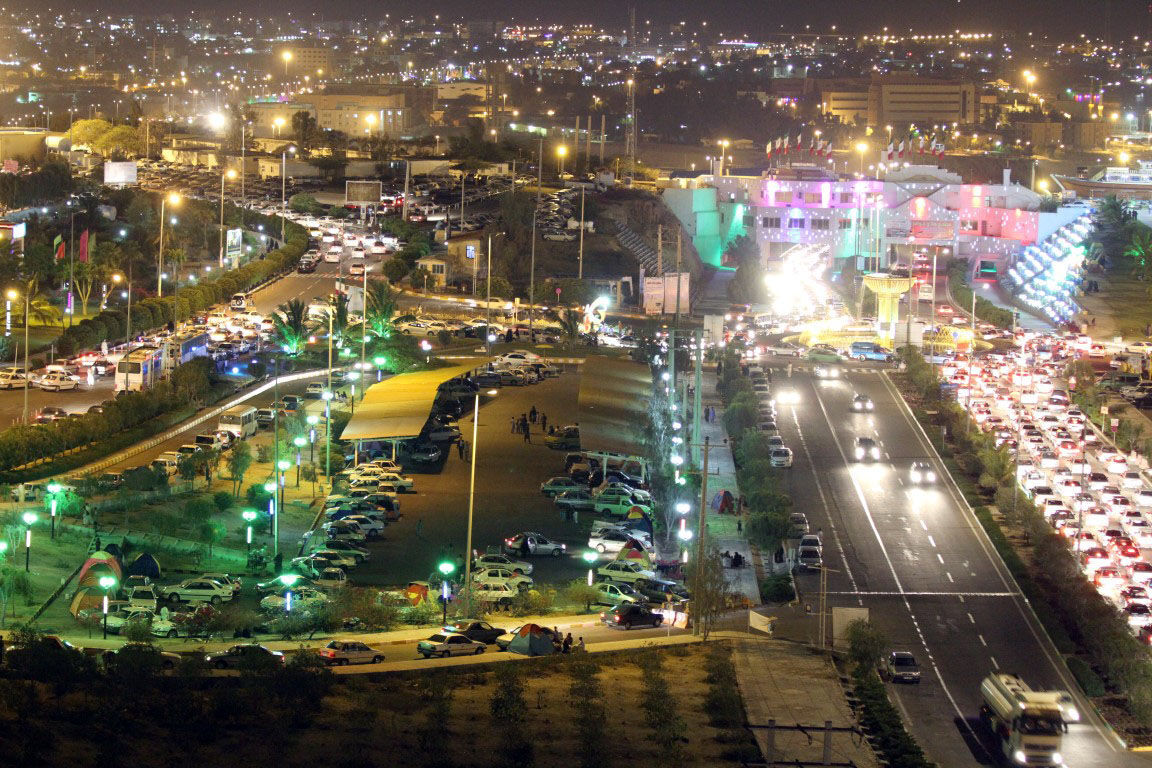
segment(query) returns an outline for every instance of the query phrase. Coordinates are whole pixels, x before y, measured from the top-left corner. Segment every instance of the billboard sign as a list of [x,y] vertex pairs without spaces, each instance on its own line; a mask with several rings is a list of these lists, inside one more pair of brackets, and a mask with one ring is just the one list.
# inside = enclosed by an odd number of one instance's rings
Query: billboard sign
[[239,264],[239,260],[242,252],[243,236],[242,229],[238,228],[226,230],[225,249],[225,254],[226,260],[232,265],[232,269],[238,268]]
[[120,187],[138,184],[137,173],[137,163],[133,161],[117,162],[108,161],[103,164],[104,185]]
[[688,314],[690,302],[690,273],[685,272],[680,273],[667,273],[662,276],[653,277],[645,276],[642,283],[643,293],[643,305],[645,314],[668,314],[677,312],[677,299],[679,298],[679,312]]
[[382,181],[346,181],[346,204],[369,205],[374,206],[380,204],[382,193]]
[[945,220],[912,220],[910,231],[911,237],[918,240],[952,240],[954,235],[954,222]]

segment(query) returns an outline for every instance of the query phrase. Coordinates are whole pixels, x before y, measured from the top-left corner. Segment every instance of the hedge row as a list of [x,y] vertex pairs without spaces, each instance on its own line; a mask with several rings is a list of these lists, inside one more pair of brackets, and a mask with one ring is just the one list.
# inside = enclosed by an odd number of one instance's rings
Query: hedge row
[[886,764],[895,768],[929,768],[933,764],[928,761],[920,747],[905,728],[899,713],[889,700],[884,684],[871,668],[859,665],[853,675],[855,692],[860,704],[859,723],[872,734],[874,744]]
[[[959,306],[967,310],[972,307],[973,292],[967,283],[967,260],[959,259],[951,261],[948,268],[949,288],[953,298]],[[975,313],[977,318],[982,321],[988,322],[1003,328],[1011,327],[1014,323],[1013,312],[1003,308],[978,295],[976,296]]]
[[[131,316],[133,335],[160,327],[170,322],[183,320],[229,298],[234,293],[246,291],[276,275],[292,269],[307,249],[308,233],[304,228],[292,222],[286,222],[285,241],[281,248],[269,252],[261,259],[250,262],[237,269],[220,273],[218,277],[183,286],[173,295],[160,298],[153,297],[133,302]],[[128,329],[126,312],[116,309],[104,311],[65,330],[57,340],[57,352],[62,355],[70,355],[85,349],[97,348],[105,340],[112,342],[125,338]],[[245,226],[252,227],[263,224],[264,231],[278,231],[280,219],[245,212]]]
[[176,368],[169,379],[144,392],[129,392],[110,402],[101,413],[90,413],[44,425],[37,424],[12,426],[0,432],[0,472],[7,472],[35,461],[46,459],[65,451],[87,446],[138,426],[203,397],[211,391],[210,373],[213,363],[206,358],[198,358]]

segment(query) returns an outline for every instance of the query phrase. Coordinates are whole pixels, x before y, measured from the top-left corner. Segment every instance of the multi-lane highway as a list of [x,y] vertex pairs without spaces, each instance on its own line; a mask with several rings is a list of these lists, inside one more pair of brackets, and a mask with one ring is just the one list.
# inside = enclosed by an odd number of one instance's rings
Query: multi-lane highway
[[[780,410],[778,424],[796,459],[789,482],[798,510],[807,513],[813,529],[822,528],[829,606],[863,606],[896,649],[913,651],[925,671],[922,684],[892,689],[911,730],[935,761],[948,768],[988,762],[992,759],[978,722],[980,679],[994,670],[1020,673],[1034,687],[1075,691],[1077,687],[957,490],[945,481],[929,487],[912,486],[907,475],[913,461],[929,461],[945,479],[944,467],[884,372],[847,364],[840,379],[817,379],[802,367],[789,379],[778,370],[775,389],[794,388],[801,400]],[[1147,764],[1145,760],[1125,751],[1084,701],[1079,702],[1086,721],[1072,726],[1062,750],[1068,766]],[[881,446],[881,460],[866,463],[853,460],[853,440],[858,436],[872,436]],[[807,601],[815,603],[819,590],[818,573],[801,573],[797,585]],[[854,414],[849,403],[856,392],[872,397],[875,411]]]

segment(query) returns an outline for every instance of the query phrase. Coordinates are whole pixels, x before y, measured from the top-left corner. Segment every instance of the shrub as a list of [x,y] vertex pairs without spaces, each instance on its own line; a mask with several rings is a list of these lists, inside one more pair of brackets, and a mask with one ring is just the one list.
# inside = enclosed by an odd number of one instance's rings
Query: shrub
[[530,589],[521,592],[514,598],[509,610],[512,616],[520,617],[549,614],[553,609],[554,600],[551,591],[541,591],[534,589]]
[[216,509],[214,505],[206,499],[202,498],[194,498],[185,502],[183,512],[186,518],[191,521],[197,523],[201,523],[207,520],[215,513]]
[[233,505],[235,500],[230,492],[224,491],[217,491],[213,496],[213,501],[218,511],[222,513],[228,511]]
[[779,603],[788,603],[795,599],[796,595],[790,574],[777,574],[765,579],[760,588],[762,597],[766,602]]
[[1099,697],[1105,695],[1106,691],[1103,680],[1099,677],[1089,664],[1077,657],[1073,656],[1066,659],[1066,663],[1084,693],[1090,697]]

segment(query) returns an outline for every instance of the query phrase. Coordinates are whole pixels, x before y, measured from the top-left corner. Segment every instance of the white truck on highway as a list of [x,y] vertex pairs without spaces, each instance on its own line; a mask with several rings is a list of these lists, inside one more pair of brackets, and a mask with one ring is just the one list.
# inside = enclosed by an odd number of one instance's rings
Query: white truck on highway
[[1061,707],[1052,693],[1033,691],[1019,676],[1003,673],[992,673],[983,680],[980,687],[982,702],[980,717],[989,727],[1000,746],[1004,756],[1014,764],[1033,766],[1062,766],[1061,741],[1064,725]]

